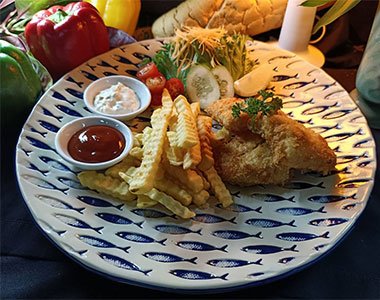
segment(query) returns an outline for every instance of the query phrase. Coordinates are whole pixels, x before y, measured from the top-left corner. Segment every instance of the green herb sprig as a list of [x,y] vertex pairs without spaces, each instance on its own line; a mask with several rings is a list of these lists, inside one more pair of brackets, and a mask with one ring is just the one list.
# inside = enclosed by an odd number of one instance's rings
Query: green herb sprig
[[258,92],[261,99],[253,97],[248,98],[244,100],[244,102],[235,103],[232,107],[232,116],[235,118],[239,118],[242,113],[246,113],[251,120],[251,127],[253,123],[254,124],[257,116],[260,112],[266,116],[270,116],[274,114],[278,110],[282,108],[282,99],[278,97],[274,96],[274,93],[268,91],[262,90]]

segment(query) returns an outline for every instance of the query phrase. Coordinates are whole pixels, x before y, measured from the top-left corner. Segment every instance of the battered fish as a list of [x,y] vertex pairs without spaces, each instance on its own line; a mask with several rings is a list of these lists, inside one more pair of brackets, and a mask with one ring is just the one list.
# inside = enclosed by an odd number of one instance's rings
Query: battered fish
[[326,174],[333,170],[336,164],[336,155],[329,147],[326,141],[318,134],[292,119],[280,110],[271,116],[258,115],[254,124],[249,124],[250,120],[247,114],[242,114],[239,119],[232,116],[232,106],[243,99],[232,98],[216,101],[205,110],[210,116],[222,125],[231,133],[223,139],[213,141],[213,149],[216,169],[223,180],[231,184],[242,186],[248,186],[258,184],[284,184],[290,180],[295,169],[303,172],[314,171]]

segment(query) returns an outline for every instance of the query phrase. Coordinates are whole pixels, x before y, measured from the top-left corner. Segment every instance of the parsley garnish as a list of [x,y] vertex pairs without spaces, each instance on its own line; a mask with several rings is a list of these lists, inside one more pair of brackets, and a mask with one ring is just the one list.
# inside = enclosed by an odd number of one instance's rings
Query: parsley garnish
[[273,92],[262,90],[258,92],[262,99],[260,99],[253,97],[248,98],[243,102],[237,103],[233,105],[232,110],[232,114],[234,118],[239,118],[241,113],[246,113],[251,120],[251,124],[254,124],[256,118],[259,112],[266,116],[272,115],[278,110],[282,108],[282,99],[278,97],[275,97]]

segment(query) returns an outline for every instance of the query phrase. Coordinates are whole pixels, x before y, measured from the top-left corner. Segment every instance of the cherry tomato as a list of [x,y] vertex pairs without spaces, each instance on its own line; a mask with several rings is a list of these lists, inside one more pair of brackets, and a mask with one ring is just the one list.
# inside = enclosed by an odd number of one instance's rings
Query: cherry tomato
[[147,78],[151,77],[155,77],[160,75],[160,73],[157,67],[154,62],[151,62],[141,67],[136,74],[136,77],[140,80],[144,82],[145,82]]
[[184,85],[180,79],[176,78],[172,78],[168,80],[167,79],[165,86],[169,93],[173,100],[174,99],[178,96],[184,94]]
[[166,80],[165,78],[162,74],[154,77],[150,77],[146,79],[145,83],[152,94],[159,94],[161,95],[165,86],[166,82]]

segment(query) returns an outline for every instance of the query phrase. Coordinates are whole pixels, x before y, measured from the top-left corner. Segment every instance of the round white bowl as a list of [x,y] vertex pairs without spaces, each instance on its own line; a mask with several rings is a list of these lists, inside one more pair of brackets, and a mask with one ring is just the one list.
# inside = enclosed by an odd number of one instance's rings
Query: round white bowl
[[[146,110],[149,106],[151,102],[151,94],[148,88],[144,83],[137,79],[128,76],[120,75],[115,75],[113,76],[103,77],[93,82],[85,89],[84,94],[84,100],[85,104],[89,110],[97,114],[125,121],[132,119]],[[94,100],[96,95],[103,90],[107,89],[113,85],[117,84],[119,82],[132,89],[136,94],[139,100],[140,104],[139,108],[135,111],[127,113],[117,114],[111,114],[98,111],[94,106]]]
[[[131,131],[127,125],[120,121],[115,119],[102,116],[90,116],[76,119],[64,125],[57,133],[55,139],[55,147],[59,155],[65,160],[75,166],[83,170],[99,170],[108,168],[118,163],[127,156],[133,144],[133,136]],[[80,130],[86,127],[92,126],[95,125],[106,125],[116,129],[122,134],[125,140],[125,146],[120,155],[113,159],[108,161],[96,163],[88,163],[76,160],[69,154],[68,148],[68,144],[71,137]]]

